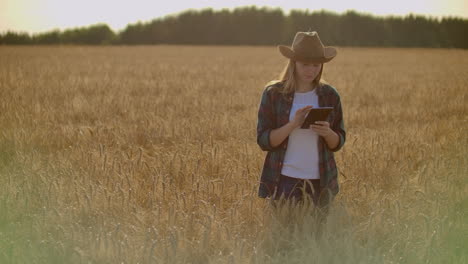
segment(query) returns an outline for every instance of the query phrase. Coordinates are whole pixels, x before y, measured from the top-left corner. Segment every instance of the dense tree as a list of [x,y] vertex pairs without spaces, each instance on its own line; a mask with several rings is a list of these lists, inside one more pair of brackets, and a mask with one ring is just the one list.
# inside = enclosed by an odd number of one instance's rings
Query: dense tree
[[2,35],[0,35],[0,44],[9,44],[16,45],[27,44],[31,44],[31,37],[26,33],[18,33],[10,31],[9,31]]
[[404,17],[389,16],[385,17],[379,17],[350,10],[340,15],[336,13],[324,10],[293,10],[286,16],[280,8],[273,8],[250,6],[244,6],[232,10],[226,9],[214,11],[210,8],[198,10],[190,9],[176,14],[170,15],[147,22],[141,22],[130,24],[123,30],[116,34],[105,24],[98,24],[87,27],[66,30],[62,32],[56,30],[31,36],[25,33],[7,32],[0,36],[0,44],[66,44],[70,43],[81,44],[150,44],[235,45],[265,45],[290,44],[294,35],[298,31],[314,30],[319,32],[323,42],[339,46],[386,46],[409,47],[437,47],[468,48],[468,20],[454,17],[446,17],[439,20],[434,18],[410,14]]
[[61,35],[60,42],[63,43],[89,44],[93,45],[100,44],[109,44],[113,42],[115,36],[114,32],[110,29],[108,25],[104,24],[97,24],[88,27],[84,27],[80,28],[65,30]]

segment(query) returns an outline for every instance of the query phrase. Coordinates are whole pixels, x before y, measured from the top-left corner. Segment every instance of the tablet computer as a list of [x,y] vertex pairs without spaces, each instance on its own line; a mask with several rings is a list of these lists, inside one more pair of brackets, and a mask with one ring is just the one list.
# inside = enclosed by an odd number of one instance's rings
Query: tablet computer
[[333,110],[333,107],[319,107],[317,108],[311,108],[308,113],[301,127],[303,129],[309,129],[310,125],[315,123],[315,121],[326,121],[330,112]]

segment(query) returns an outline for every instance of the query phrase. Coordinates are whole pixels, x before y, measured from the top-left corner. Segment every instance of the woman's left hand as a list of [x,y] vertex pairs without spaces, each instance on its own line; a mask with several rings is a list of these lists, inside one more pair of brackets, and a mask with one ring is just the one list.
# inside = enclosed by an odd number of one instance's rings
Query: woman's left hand
[[330,126],[329,122],[325,121],[316,121],[316,124],[312,124],[310,125],[310,129],[315,132],[321,136],[325,138],[330,136],[334,134],[335,133],[330,127]]

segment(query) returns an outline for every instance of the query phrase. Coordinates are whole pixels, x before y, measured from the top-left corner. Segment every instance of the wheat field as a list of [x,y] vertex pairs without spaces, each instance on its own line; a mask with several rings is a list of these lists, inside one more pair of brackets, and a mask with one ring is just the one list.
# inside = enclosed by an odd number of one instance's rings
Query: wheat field
[[343,149],[336,153],[341,191],[336,198],[326,222],[318,226],[313,209],[307,206],[285,206],[273,211],[269,201],[257,197],[258,182],[265,155],[256,144],[256,125],[259,100],[265,84],[276,77],[287,62],[274,47],[224,46],[161,46],[84,47],[80,46],[0,47],[0,263],[468,263],[468,225],[468,158],[468,51],[453,49],[338,48],[338,56],[324,67],[323,78],[337,89],[341,95],[347,139]]

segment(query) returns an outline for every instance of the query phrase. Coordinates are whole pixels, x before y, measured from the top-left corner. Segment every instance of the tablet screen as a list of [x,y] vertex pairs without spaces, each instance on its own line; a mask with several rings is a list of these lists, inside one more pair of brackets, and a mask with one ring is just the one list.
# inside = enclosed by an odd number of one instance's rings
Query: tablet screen
[[330,112],[333,110],[333,107],[320,107],[318,108],[312,108],[308,113],[304,122],[301,127],[303,129],[307,129],[309,128],[311,124],[313,124],[317,121],[326,121]]

